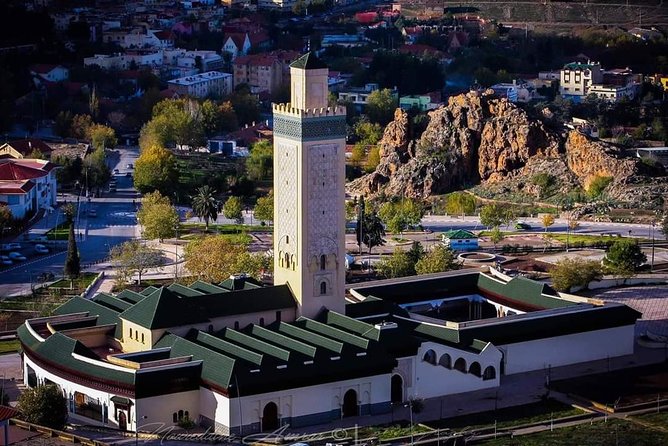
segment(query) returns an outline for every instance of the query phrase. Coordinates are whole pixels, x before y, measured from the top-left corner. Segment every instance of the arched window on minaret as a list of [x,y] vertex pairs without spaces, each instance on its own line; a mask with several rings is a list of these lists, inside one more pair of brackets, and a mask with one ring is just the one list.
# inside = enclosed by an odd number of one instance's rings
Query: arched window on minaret
[[327,257],[327,256],[323,254],[323,255],[320,256],[320,270],[324,270],[326,269]]
[[320,294],[323,295],[327,294],[327,283],[324,281],[323,280],[320,284]]
[[284,265],[286,268],[290,268],[290,257],[289,253],[285,253],[284,260]]

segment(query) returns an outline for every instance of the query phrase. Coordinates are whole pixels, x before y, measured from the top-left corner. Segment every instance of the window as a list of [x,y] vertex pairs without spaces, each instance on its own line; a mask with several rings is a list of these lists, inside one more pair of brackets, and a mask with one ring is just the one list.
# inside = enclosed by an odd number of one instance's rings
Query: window
[[239,323],[240,322],[236,321],[234,323],[234,329],[237,330],[239,329]]
[[130,328],[129,331],[129,336],[131,340],[133,336],[132,337],[133,331],[132,333],[132,328]]
[[145,336],[143,332],[141,335],[141,341],[143,345],[145,342]]
[[322,281],[320,285],[320,293],[321,295],[325,295],[327,292],[327,286],[326,282]]
[[276,321],[278,322],[282,321],[281,320],[282,315],[280,310],[278,311],[276,311]]
[[287,234],[285,238],[286,238],[286,244],[289,244],[289,237]]
[[260,327],[261,326],[263,327],[265,323],[264,319],[262,316],[259,320]]
[[321,270],[325,270],[326,268],[326,264],[327,258],[324,254],[320,256],[320,268]]
[[288,253],[286,253],[284,257],[285,257],[284,262],[286,268],[290,268],[290,257]]
[[173,415],[173,422],[176,423],[178,422],[178,417],[176,412],[174,412]]

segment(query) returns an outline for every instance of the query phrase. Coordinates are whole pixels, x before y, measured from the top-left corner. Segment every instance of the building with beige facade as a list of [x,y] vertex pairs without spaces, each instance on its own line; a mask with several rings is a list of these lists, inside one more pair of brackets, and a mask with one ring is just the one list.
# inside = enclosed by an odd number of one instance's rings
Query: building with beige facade
[[215,71],[202,73],[175,79],[168,81],[169,89],[182,96],[189,96],[203,98],[211,96],[219,98],[228,95],[232,93],[232,74]]

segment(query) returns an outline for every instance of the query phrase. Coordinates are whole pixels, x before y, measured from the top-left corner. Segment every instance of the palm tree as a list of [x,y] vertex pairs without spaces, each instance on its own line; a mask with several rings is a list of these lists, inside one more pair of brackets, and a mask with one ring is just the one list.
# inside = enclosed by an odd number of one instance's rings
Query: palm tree
[[206,185],[199,188],[196,195],[192,199],[192,205],[194,214],[200,219],[204,219],[207,232],[209,227],[209,220],[216,220],[218,215],[219,208],[219,204],[215,197],[216,191],[207,185]]

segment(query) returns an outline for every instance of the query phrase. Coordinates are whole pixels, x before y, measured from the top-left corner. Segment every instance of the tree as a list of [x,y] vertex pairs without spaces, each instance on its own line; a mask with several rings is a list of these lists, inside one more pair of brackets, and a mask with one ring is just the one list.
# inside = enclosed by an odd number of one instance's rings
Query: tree
[[53,385],[43,385],[24,390],[19,396],[18,407],[24,420],[30,423],[55,429],[60,430],[64,427],[68,417],[68,411],[65,398],[57,386]]
[[603,260],[603,264],[612,274],[623,277],[631,277],[641,265],[646,262],[647,258],[637,241],[628,239],[623,239],[615,242],[610,247]]
[[373,123],[377,123],[384,126],[393,120],[394,113],[397,107],[397,100],[391,89],[383,89],[371,92],[368,97],[365,110],[369,120]]
[[609,176],[605,176],[597,175],[591,180],[587,189],[587,194],[593,199],[599,198],[602,194],[607,186],[612,182],[613,178]]
[[262,279],[263,274],[272,271],[273,265],[273,257],[261,252],[256,252],[252,253],[244,252],[238,256],[234,267],[237,272],[247,274],[258,280]]
[[475,213],[475,198],[469,194],[464,192],[454,192],[448,195],[446,203],[446,213],[453,215],[463,215]]
[[35,147],[28,155],[27,158],[30,159],[38,159],[45,160],[47,159],[45,154]]
[[142,151],[135,164],[134,185],[140,192],[144,193],[157,190],[164,194],[168,194],[173,190],[178,181],[179,174],[177,168],[175,159],[172,153],[160,146],[150,146]]
[[76,114],[72,119],[72,120],[69,132],[70,136],[74,138],[83,140],[88,138],[89,132],[89,128],[93,125],[93,121],[90,115],[86,115]]
[[205,221],[205,228],[207,232],[209,228],[209,221],[211,220],[215,221],[217,219],[220,206],[218,201],[215,197],[216,191],[207,185],[206,185],[199,188],[196,195],[192,199],[192,208],[195,215],[200,219]]
[[5,227],[10,223],[11,223],[13,219],[13,215],[11,209],[6,205],[2,204],[0,207],[0,242],[4,234]]
[[390,231],[394,233],[398,233],[402,232],[409,226],[415,226],[419,224],[424,214],[424,209],[420,202],[414,200],[402,199],[401,201],[395,202],[386,202],[380,207],[379,215]]
[[365,244],[368,248],[368,253],[371,254],[372,247],[381,246],[386,243],[384,239],[385,233],[385,229],[379,216],[373,210],[368,212],[364,212],[363,217],[358,222],[356,233],[356,237],[358,245]]
[[548,192],[555,182],[555,177],[545,172],[534,175],[531,179],[531,182],[539,188],[538,198],[542,198],[547,196]]
[[216,135],[221,130],[222,116],[222,112],[221,108],[217,106],[215,102],[207,99],[202,103],[200,108],[201,124],[205,135],[209,137]]
[[139,223],[143,228],[142,235],[148,239],[157,239],[162,240],[165,238],[172,237],[175,233],[176,228],[179,222],[179,218],[176,208],[169,203],[169,199],[162,196],[158,191],[146,195],[143,200],[141,208],[137,213],[137,219]]
[[377,144],[383,136],[383,127],[379,124],[370,122],[367,117],[362,117],[357,122],[354,127],[355,134],[359,140],[364,146]]
[[68,216],[69,229],[68,242],[67,255],[64,268],[64,273],[68,278],[73,279],[77,278],[80,273],[80,259],[75,237],[74,222],[72,218]]
[[414,264],[415,264],[424,257],[425,253],[424,249],[422,245],[422,244],[415,240],[412,244],[411,248],[408,252],[409,257],[410,257]]
[[250,154],[246,160],[246,167],[248,175],[252,180],[262,180],[271,178],[273,170],[273,147],[270,141],[266,140],[262,140],[255,143],[251,146]]
[[416,274],[425,274],[442,272],[457,269],[459,265],[456,260],[456,254],[450,249],[440,244],[434,246],[432,250],[426,253],[415,265]]
[[369,150],[369,152],[367,157],[367,161],[365,165],[365,171],[370,173],[374,171],[380,163],[380,150],[378,146],[372,146]]
[[127,283],[134,274],[138,274],[138,284],[141,285],[142,278],[142,274],[151,268],[159,267],[164,264],[163,256],[160,250],[147,246],[136,240],[132,240],[116,246],[112,250],[110,256],[112,261],[116,267],[123,282]]
[[231,132],[237,130],[239,127],[237,116],[232,104],[230,101],[224,101],[220,106],[220,120],[219,124],[220,126],[220,130],[224,132]]
[[254,209],[254,215],[256,219],[261,221],[272,222],[273,220],[274,200],[273,191],[266,196],[258,198],[257,202]]
[[384,258],[376,264],[376,269],[379,274],[387,278],[394,278],[403,277],[415,274],[415,264],[406,251],[398,248],[393,253],[391,256]]
[[235,112],[240,125],[249,124],[253,122],[258,122],[260,118],[260,109],[258,100],[256,96],[250,92],[250,89],[244,85],[240,85],[235,88],[235,92],[230,97],[230,101]]
[[591,281],[602,279],[602,268],[599,262],[591,260],[587,260],[580,258],[564,258],[556,263],[554,268],[550,271],[553,286],[556,290],[566,292],[577,286],[586,288]]
[[189,272],[201,279],[209,282],[218,283],[226,279],[231,275],[242,272],[237,269],[241,256],[246,253],[246,247],[240,244],[236,244],[230,241],[227,237],[219,235],[200,237],[192,241],[186,246],[184,255],[185,265]]
[[494,228],[499,226],[503,223],[504,219],[504,210],[499,206],[495,204],[484,205],[480,212],[480,218],[481,224],[489,228]]
[[545,213],[541,218],[541,223],[545,229],[545,232],[547,232],[548,228],[554,224],[555,223],[555,219],[554,215],[550,213]]
[[103,150],[106,148],[114,148],[117,144],[117,140],[115,132],[113,128],[99,124],[90,125],[88,132],[88,137],[90,138],[92,147],[97,150]]
[[225,218],[234,220],[239,223],[243,222],[242,209],[243,211],[243,204],[241,198],[233,196],[228,198],[223,207],[223,213]]
[[493,243],[494,247],[494,251],[496,251],[497,244],[505,238],[504,234],[503,233],[499,228],[500,227],[496,226],[492,230],[490,234],[490,241]]

